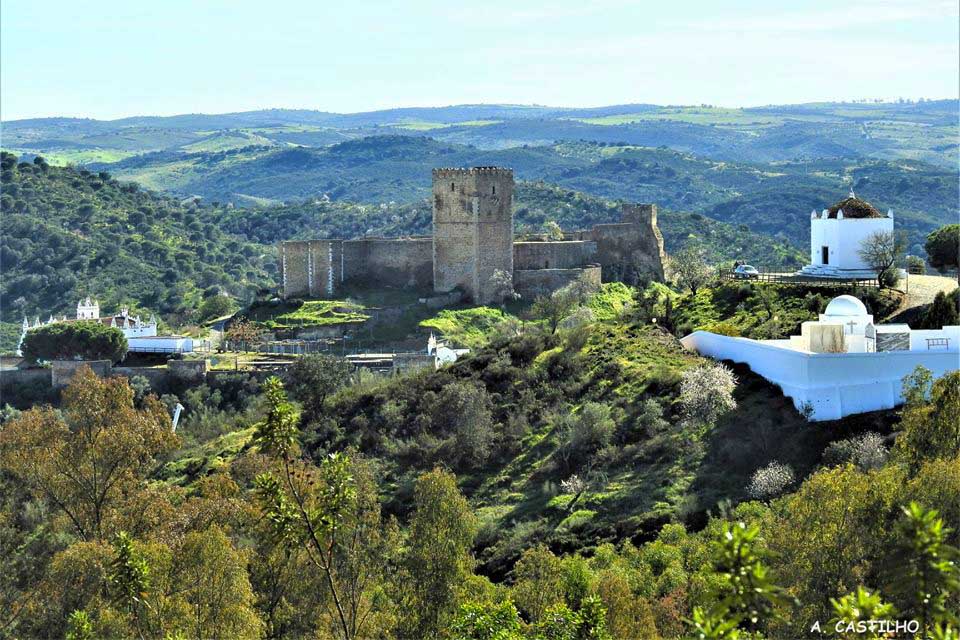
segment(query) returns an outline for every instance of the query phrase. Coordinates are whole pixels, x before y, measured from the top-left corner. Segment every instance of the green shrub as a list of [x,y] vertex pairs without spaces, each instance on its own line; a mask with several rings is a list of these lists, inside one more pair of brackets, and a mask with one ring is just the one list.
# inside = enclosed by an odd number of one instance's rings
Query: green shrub
[[127,340],[119,329],[107,326],[97,321],[79,321],[77,322],[61,322],[48,325],[28,331],[22,346],[22,351],[25,358],[31,362],[58,360],[109,360],[114,363],[122,360],[127,352]]

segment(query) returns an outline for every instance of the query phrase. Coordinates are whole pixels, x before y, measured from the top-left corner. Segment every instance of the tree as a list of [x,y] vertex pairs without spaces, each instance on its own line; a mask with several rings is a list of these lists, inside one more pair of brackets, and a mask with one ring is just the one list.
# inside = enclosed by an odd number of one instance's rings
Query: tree
[[597,285],[585,277],[581,278],[545,296],[541,296],[536,299],[530,310],[531,315],[535,318],[546,321],[552,333],[556,333],[557,329],[563,320],[573,313],[579,306],[587,302],[597,291]]
[[492,299],[501,305],[506,302],[515,300],[519,298],[519,294],[515,293],[512,273],[504,270],[497,269],[492,274],[489,281]]
[[451,627],[452,640],[523,640],[524,636],[521,632],[521,624],[517,610],[511,602],[507,600],[496,604],[482,603],[469,603],[462,605],[458,614]]
[[882,231],[877,231],[870,234],[863,239],[858,250],[859,257],[877,274],[877,278],[880,284],[885,287],[893,286],[896,282],[895,266],[903,258],[907,245],[907,236],[904,232]]
[[458,381],[444,385],[438,396],[435,409],[433,413],[434,424],[451,433],[449,457],[450,463],[457,468],[473,468],[483,465],[490,455],[495,434],[491,399],[483,385],[464,381]]
[[940,270],[951,268],[957,269],[958,282],[960,279],[960,224],[950,224],[942,227],[930,233],[927,237],[924,247],[931,265]]
[[126,339],[120,330],[95,321],[80,321],[76,322],[58,322],[33,329],[27,332],[22,345],[22,351],[25,358],[34,362],[41,360],[108,360],[118,362],[124,358],[128,348]]
[[910,466],[911,470],[916,471],[924,461],[941,458],[954,459],[960,452],[960,371],[951,372],[933,382],[931,372],[919,366],[914,373],[904,379],[903,392],[906,401],[901,414],[901,431],[896,441],[896,451]]
[[956,325],[960,324],[960,287],[948,293],[941,291],[936,294],[933,301],[924,311],[919,321],[915,327],[922,329],[940,329],[945,326]]
[[771,564],[782,581],[803,605],[793,613],[790,628],[809,628],[814,620],[828,620],[833,611],[828,598],[847,593],[861,582],[865,571],[873,559],[882,557],[887,553],[889,525],[896,512],[896,504],[904,483],[904,472],[895,464],[865,473],[848,464],[819,471],[806,479],[796,491],[777,501],[774,520],[767,529],[773,533],[766,539],[772,556]]
[[408,617],[404,622],[403,637],[434,638],[449,624],[456,612],[460,596],[458,590],[472,571],[474,562],[470,552],[476,530],[476,521],[466,500],[457,487],[454,475],[439,468],[418,477],[414,489],[415,510],[409,530],[408,550],[404,562],[407,584],[403,605]]
[[232,312],[236,308],[236,304],[230,296],[219,294],[206,298],[201,304],[199,310],[199,315],[201,320],[208,320],[225,316]]
[[262,327],[255,322],[244,319],[240,319],[231,323],[225,332],[225,337],[228,341],[235,342],[239,342],[245,345],[254,342],[259,339],[263,332]]
[[841,630],[839,636],[845,640],[881,640],[890,636],[885,633],[881,634],[870,631],[868,626],[865,632],[857,631],[857,623],[868,623],[872,621],[891,619],[895,613],[895,609],[891,604],[884,602],[877,592],[872,593],[863,587],[858,585],[856,591],[838,599],[831,599],[831,603],[836,615],[828,624],[828,628]]
[[610,407],[601,403],[586,401],[577,413],[569,412],[558,417],[556,429],[560,443],[558,455],[567,467],[577,468],[596,452],[609,444],[617,426],[611,415]]
[[733,393],[736,387],[737,379],[732,370],[721,364],[707,364],[683,371],[681,380],[680,403],[684,415],[688,418],[704,424],[711,424],[724,413],[735,408],[737,404],[733,397]]
[[689,289],[693,295],[701,288],[710,282],[714,274],[713,268],[707,264],[705,250],[699,246],[688,245],[673,255],[670,261],[670,266],[679,287]]
[[214,525],[206,530],[187,534],[173,564],[171,582],[189,605],[189,634],[197,638],[226,637],[242,639],[254,639],[260,637],[261,624],[253,608],[254,596],[246,571],[246,556],[235,549],[229,539],[218,526]]
[[960,619],[956,606],[960,593],[960,554],[957,549],[947,544],[946,540],[950,531],[936,510],[924,508],[912,501],[908,506],[902,508],[902,516],[897,526],[897,543],[889,560],[888,591],[895,596],[895,603],[903,616],[919,620],[921,627],[921,637],[930,637],[934,624],[952,627],[954,631],[960,630]]
[[560,225],[555,220],[548,220],[543,225],[543,233],[547,240],[552,241],[559,241],[564,239],[564,233]]
[[765,467],[758,469],[753,475],[747,490],[748,494],[755,499],[766,500],[779,496],[795,482],[795,475],[791,467],[774,461]]
[[550,607],[564,601],[563,578],[563,567],[560,559],[543,544],[524,550],[513,571],[514,584],[511,590],[511,597],[534,623],[539,622]]
[[0,467],[20,478],[36,495],[47,499],[68,517],[77,536],[85,540],[103,540],[117,525],[119,506],[140,490],[142,481],[152,469],[157,456],[174,448],[179,441],[171,429],[171,419],[163,405],[153,396],[147,397],[141,410],[134,407],[133,391],[124,377],[100,379],[87,366],[80,368],[63,394],[63,410],[59,412],[49,407],[30,409],[5,425],[0,432]]
[[719,582],[713,605],[706,609],[698,606],[693,609],[692,622],[697,637],[705,639],[732,639],[741,637],[741,631],[754,631],[761,621],[766,622],[774,617],[776,608],[788,602],[785,592],[771,580],[758,544],[759,527],[739,522],[735,524],[725,524],[720,538],[715,544],[713,559],[715,570]]
[[355,466],[347,456],[331,454],[317,467],[299,458],[297,413],[288,400],[280,380],[273,376],[263,384],[268,407],[267,417],[256,427],[254,440],[274,462],[276,470],[258,475],[255,481],[255,492],[263,515],[270,524],[274,538],[279,545],[303,550],[314,567],[320,570],[327,591],[322,622],[334,637],[350,640],[366,635],[385,605],[383,597],[374,597],[382,592],[394,535],[382,531],[380,524],[380,507],[369,470]]
[[356,368],[344,359],[322,354],[310,354],[297,359],[286,371],[284,377],[292,395],[303,404],[306,422],[322,415],[325,402],[328,397],[349,383]]
[[852,463],[862,470],[869,470],[881,467],[886,461],[889,453],[884,443],[884,439],[880,434],[873,432],[868,432],[852,438],[833,442],[824,450],[823,459],[826,465],[836,465],[848,463]]

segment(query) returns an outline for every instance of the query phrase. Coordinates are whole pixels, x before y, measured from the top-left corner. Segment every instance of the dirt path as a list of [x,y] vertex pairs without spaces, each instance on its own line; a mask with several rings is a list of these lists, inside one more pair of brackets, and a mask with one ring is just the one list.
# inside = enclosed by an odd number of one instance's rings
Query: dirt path
[[899,312],[903,312],[910,309],[931,303],[939,291],[949,292],[958,287],[958,283],[955,278],[935,275],[909,275],[908,279],[909,291]]

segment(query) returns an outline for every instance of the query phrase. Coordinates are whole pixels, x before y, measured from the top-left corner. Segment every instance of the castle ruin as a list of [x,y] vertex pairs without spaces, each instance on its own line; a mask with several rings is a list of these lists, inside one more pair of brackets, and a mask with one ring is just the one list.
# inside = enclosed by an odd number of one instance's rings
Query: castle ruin
[[433,236],[406,238],[373,238],[284,241],[279,244],[279,263],[283,297],[334,298],[345,282],[365,282],[385,286],[431,289],[439,294],[459,289],[468,300],[483,304],[494,301],[493,274],[499,270],[512,275],[515,290],[527,299],[548,293],[582,277],[594,282],[630,280],[641,276],[662,282],[665,258],[662,237],[657,227],[657,210],[654,204],[623,205],[620,222],[565,233],[562,240],[546,241],[535,237],[513,238],[513,202],[514,180],[511,168],[477,167],[468,169],[440,168],[433,170]]

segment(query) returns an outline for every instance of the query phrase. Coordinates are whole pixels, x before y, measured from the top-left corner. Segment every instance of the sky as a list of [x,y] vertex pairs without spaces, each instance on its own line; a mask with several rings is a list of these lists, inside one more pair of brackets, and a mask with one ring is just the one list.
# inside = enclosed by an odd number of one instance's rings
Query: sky
[[869,98],[957,98],[960,93],[960,19],[957,0],[849,0],[782,2],[774,0],[558,0],[406,1],[356,0],[121,0],[4,0],[0,6],[0,119],[58,116],[110,119],[127,116],[233,112],[267,108],[299,108],[350,113],[405,106],[437,106],[466,103],[505,103],[576,107],[627,103],[710,104],[731,107]]

